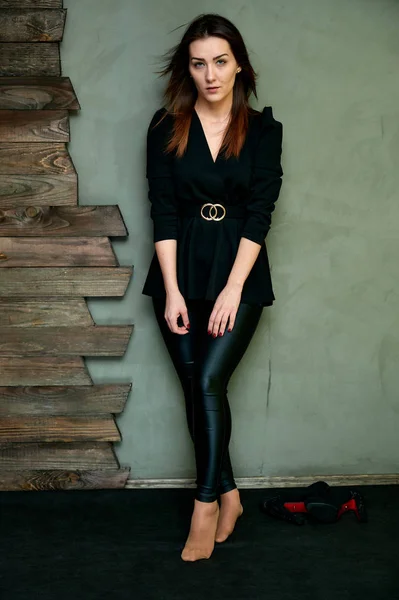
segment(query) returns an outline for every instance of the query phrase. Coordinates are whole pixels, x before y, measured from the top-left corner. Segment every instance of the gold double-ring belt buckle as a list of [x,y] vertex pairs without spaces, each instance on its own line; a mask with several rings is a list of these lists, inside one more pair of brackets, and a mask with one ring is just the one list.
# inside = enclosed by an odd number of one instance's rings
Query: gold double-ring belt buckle
[[[201,206],[201,217],[207,220],[211,220],[218,221],[222,220],[225,216],[226,214],[226,210],[224,206],[220,204],[217,204],[207,203]],[[209,210],[209,215],[210,216],[206,217],[203,211],[206,207],[210,207]],[[218,217],[218,208],[221,208],[223,212],[222,216]]]

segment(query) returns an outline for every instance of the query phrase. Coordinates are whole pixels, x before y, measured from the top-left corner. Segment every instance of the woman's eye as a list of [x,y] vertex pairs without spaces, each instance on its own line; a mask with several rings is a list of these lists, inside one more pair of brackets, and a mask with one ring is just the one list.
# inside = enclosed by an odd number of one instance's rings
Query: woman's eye
[[[204,64],[205,63],[196,62],[198,63],[194,63],[194,67],[197,67]],[[225,64],[226,62],[225,60],[221,59],[220,59],[216,62],[219,63]]]

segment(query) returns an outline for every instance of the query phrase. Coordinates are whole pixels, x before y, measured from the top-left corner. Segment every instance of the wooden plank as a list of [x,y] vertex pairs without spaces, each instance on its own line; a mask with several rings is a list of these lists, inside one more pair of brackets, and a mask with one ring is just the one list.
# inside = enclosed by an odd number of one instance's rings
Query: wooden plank
[[54,267],[61,266],[117,266],[118,262],[108,237],[86,238],[82,237],[72,238],[26,238],[0,237],[0,268],[25,267],[44,267],[50,264]]
[[75,173],[73,164],[65,143],[43,142],[38,142],[21,144],[0,142],[0,175],[63,175]]
[[43,207],[35,205],[28,208],[0,209],[0,236],[45,236],[58,237],[81,236],[127,236],[128,232],[119,209],[118,205],[102,206],[81,206]]
[[4,77],[0,79],[0,109],[19,110],[47,110],[56,109],[77,110],[81,108],[77,98],[69,77],[62,77],[58,78],[50,77]]
[[124,356],[134,326],[126,325],[121,326],[61,327],[30,327],[25,328],[5,327],[0,327],[0,356]]
[[58,42],[62,40],[66,15],[66,9],[46,9],[40,8],[30,9],[25,7],[23,9],[7,8],[0,9],[0,42]]
[[78,200],[77,173],[71,173],[64,175],[0,175],[0,206],[2,210],[25,207],[29,207],[36,204],[53,206],[77,204]]
[[0,443],[27,442],[53,442],[91,441],[116,442],[121,441],[121,435],[112,415],[92,416],[55,416],[51,417],[43,416],[9,416],[0,418]]
[[118,297],[124,295],[133,272],[133,267],[95,267],[33,268],[14,267],[16,268],[2,270],[1,297],[8,297],[13,296],[22,297],[52,296],[57,297],[81,296],[86,297]]
[[120,465],[110,442],[79,442],[71,443],[55,442],[33,443],[14,443],[8,444],[0,444],[0,470],[17,470],[56,469],[60,470],[67,469],[118,469]]
[[70,414],[76,416],[80,414],[103,414],[107,413],[120,414],[124,409],[132,384],[110,384],[79,386],[53,386],[15,387],[0,387],[0,416],[13,415],[61,415]]
[[1,58],[0,65],[0,76],[52,76],[57,77],[61,76],[61,68],[59,43],[46,43],[42,44],[34,43],[0,43],[0,54]]
[[86,368],[84,361],[81,357],[10,357],[4,358],[0,357],[0,386],[42,386],[89,385],[93,382]]
[[17,143],[50,141],[59,142],[68,142],[70,138],[69,135],[69,120],[68,111],[62,110],[19,111],[9,110],[2,110],[0,113],[0,139],[4,142],[12,142]]
[[30,8],[63,8],[63,0],[0,0],[0,8],[13,8],[17,9]]
[[58,471],[35,470],[31,471],[0,471],[0,491],[43,491],[66,490],[124,489],[130,471],[130,467],[124,467],[117,470],[102,470],[82,471],[78,470]]
[[67,326],[93,326],[94,322],[84,298],[53,299],[45,298],[31,298],[27,299],[23,298],[6,298],[0,297],[0,327],[7,327],[58,326],[62,325]]
[[[385,474],[345,474],[333,475],[320,473],[318,474],[311,474],[304,476],[279,476],[257,477],[235,477],[236,483],[239,489],[246,489],[306,487],[318,481],[326,481],[332,486],[352,486],[375,485],[399,485],[399,473]],[[191,478],[177,478],[169,479],[165,478],[151,479],[141,479],[135,478],[127,481],[126,485],[126,489],[139,489],[150,488],[154,489],[169,488],[186,488],[196,489],[196,484],[195,479]]]
[[378,485],[399,485],[399,473],[383,474],[331,474],[310,472],[306,475],[271,476],[265,477],[253,477],[237,478],[237,482],[241,480],[242,485],[238,486],[252,489],[256,488],[271,487],[277,488],[294,487],[306,487],[317,481],[322,480],[328,482],[332,486],[337,486]]

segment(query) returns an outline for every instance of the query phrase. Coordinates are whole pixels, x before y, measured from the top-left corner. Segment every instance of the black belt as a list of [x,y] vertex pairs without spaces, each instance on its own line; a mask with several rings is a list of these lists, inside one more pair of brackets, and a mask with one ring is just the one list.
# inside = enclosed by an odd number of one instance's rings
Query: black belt
[[246,207],[241,205],[223,205],[219,203],[206,203],[201,205],[190,204],[181,206],[179,210],[181,216],[194,217],[200,217],[206,220],[212,221],[220,221],[225,218],[244,218],[246,215]]

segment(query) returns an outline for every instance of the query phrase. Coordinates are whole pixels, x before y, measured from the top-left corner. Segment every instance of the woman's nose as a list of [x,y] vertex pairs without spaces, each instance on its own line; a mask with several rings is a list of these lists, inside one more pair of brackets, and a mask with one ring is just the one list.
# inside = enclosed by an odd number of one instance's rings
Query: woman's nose
[[206,81],[210,83],[214,81],[215,79],[213,71],[211,68],[208,68],[206,75]]

